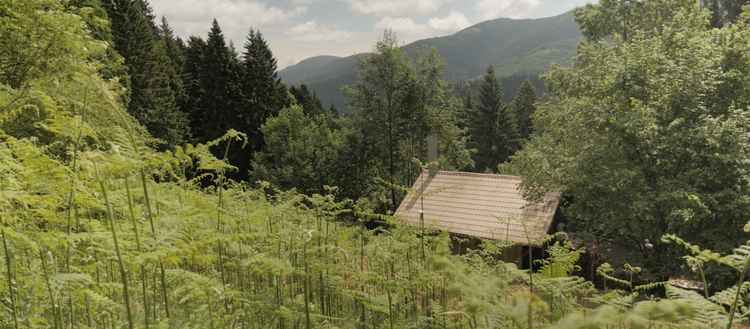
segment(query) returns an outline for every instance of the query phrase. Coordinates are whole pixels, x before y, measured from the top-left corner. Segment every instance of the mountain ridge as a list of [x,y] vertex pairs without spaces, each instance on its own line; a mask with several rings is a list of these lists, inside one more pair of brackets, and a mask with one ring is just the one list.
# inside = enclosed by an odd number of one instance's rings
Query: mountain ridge
[[[404,52],[412,58],[423,49],[435,48],[445,62],[444,78],[449,81],[463,81],[476,79],[484,73],[489,65],[494,66],[499,78],[509,79],[515,76],[522,77],[537,76],[545,71],[553,64],[568,64],[575,55],[577,45],[582,36],[571,11],[560,15],[535,19],[518,19],[502,18],[481,22],[450,35],[434,37],[418,40],[403,46]],[[295,85],[303,83],[316,92],[326,106],[332,104],[346,113],[346,100],[340,87],[356,82],[357,66],[360,58],[371,53],[360,53],[345,57],[325,56],[314,56],[280,71],[279,75],[286,84]]]

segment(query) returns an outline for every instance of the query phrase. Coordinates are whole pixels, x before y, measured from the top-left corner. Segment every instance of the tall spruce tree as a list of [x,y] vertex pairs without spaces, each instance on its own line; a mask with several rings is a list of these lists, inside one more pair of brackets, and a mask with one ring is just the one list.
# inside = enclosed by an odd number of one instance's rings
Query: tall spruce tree
[[518,121],[518,137],[521,139],[527,139],[533,131],[532,121],[531,117],[536,109],[535,105],[536,101],[536,94],[531,82],[527,80],[523,82],[519,91],[512,103],[512,109]]
[[[218,22],[214,19],[206,41],[196,37],[191,37],[184,52],[183,81],[186,92],[185,102],[183,107],[189,113],[194,142],[206,142],[218,138],[231,129],[243,132],[253,137],[253,133],[261,127],[254,119],[253,113],[245,107],[245,99],[242,87],[244,78],[242,65],[231,45],[228,46]],[[228,175],[233,178],[240,180],[247,178],[249,165],[252,153],[236,143],[226,150],[226,145],[217,145],[212,151],[218,157],[223,159],[226,153],[228,162],[238,169]]]
[[185,59],[184,58],[186,49],[182,40],[174,34],[173,30],[169,24],[166,17],[162,17],[161,24],[159,28],[160,34],[167,56],[170,60],[170,64],[172,65],[174,75],[170,77],[170,85],[175,94],[178,107],[182,113],[188,114],[187,110],[181,106],[185,103],[186,93],[182,80]]
[[174,85],[178,79],[178,75],[173,66],[162,41],[158,37],[150,8],[144,0],[105,0],[104,5],[111,21],[111,27],[115,48],[123,57],[128,70],[128,84],[129,96],[127,100],[128,111],[142,124],[146,127],[153,136],[161,139],[168,145],[173,146],[183,142],[188,131],[186,117],[177,109],[177,98]]
[[260,129],[267,119],[278,114],[289,102],[287,92],[277,73],[277,61],[260,31],[251,30],[244,45],[244,50],[242,56],[242,80],[243,112],[248,113],[250,117],[245,131],[251,138],[252,147],[254,151],[260,150],[264,144]]
[[479,101],[474,110],[470,113],[469,124],[469,146],[475,150],[474,161],[476,170],[482,172],[488,171],[492,172],[496,171],[499,164],[505,162],[516,149],[518,135],[516,119],[509,107],[504,104],[502,90],[495,73],[494,69],[491,65],[487,71],[480,86],[479,95]]
[[205,92],[203,88],[203,64],[207,45],[204,40],[195,36],[191,36],[188,40],[184,55],[184,60],[182,74],[183,85],[185,92],[185,96],[180,106],[183,111],[188,114],[190,126],[193,133],[193,142],[201,142],[205,137],[203,132],[199,130],[202,124],[203,111],[202,107]]
[[201,57],[201,64],[198,69],[198,76],[200,83],[201,94],[197,112],[193,121],[197,125],[193,127],[196,132],[199,141],[203,142],[217,138],[236,125],[235,115],[236,95],[231,92],[236,89],[234,85],[238,83],[234,65],[235,61],[227,45],[222,31],[217,20],[213,20],[206,44]]

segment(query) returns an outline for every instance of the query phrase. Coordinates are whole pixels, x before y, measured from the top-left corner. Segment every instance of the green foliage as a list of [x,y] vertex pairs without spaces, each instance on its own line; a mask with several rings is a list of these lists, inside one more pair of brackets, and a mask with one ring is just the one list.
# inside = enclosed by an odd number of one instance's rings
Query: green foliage
[[170,57],[172,49],[168,49],[164,40],[159,38],[150,9],[144,0],[114,0],[103,2],[111,21],[113,41],[116,50],[124,57],[128,72],[128,89],[127,106],[128,112],[147,128],[152,135],[162,140],[167,146],[174,146],[185,142],[189,133],[186,116],[178,107],[178,98],[181,92],[179,72]]
[[336,185],[338,177],[335,173],[338,165],[338,158],[343,146],[344,141],[341,130],[332,127],[331,122],[325,115],[314,117],[306,114],[300,105],[293,105],[281,111],[278,116],[268,119],[261,129],[267,143],[263,151],[256,153],[252,166],[254,179],[268,181],[285,190],[297,188],[300,192],[309,194],[316,193],[324,193],[324,187]]
[[347,90],[351,106],[354,110],[351,126],[355,131],[352,151],[365,156],[356,166],[359,173],[374,173],[369,179],[381,180],[386,191],[389,209],[394,210],[403,194],[397,186],[411,186],[421,170],[420,166],[414,165],[413,159],[425,159],[427,155],[427,139],[431,134],[437,138],[441,162],[446,169],[466,167],[470,163],[461,130],[456,125],[457,101],[446,93],[445,82],[441,79],[442,63],[438,55],[433,51],[419,57],[412,63],[397,46],[397,41],[393,32],[386,32],[383,39],[376,45],[377,53],[361,61],[358,82]]
[[675,250],[658,242],[664,233],[673,233],[720,252],[727,252],[744,239],[741,229],[750,206],[747,166],[743,164],[748,158],[748,109],[750,105],[749,75],[750,63],[747,50],[750,34],[744,21],[721,29],[710,28],[708,13],[689,0],[655,0],[637,2],[605,1],[578,11],[578,18],[588,39],[580,45],[576,64],[571,68],[555,68],[547,76],[551,97],[539,107],[534,117],[535,136],[513,160],[515,172],[525,177],[524,190],[532,198],[544,191],[563,191],[573,200],[565,210],[570,222],[570,229],[582,237],[593,237],[611,244],[631,264],[641,267],[653,281],[663,280],[667,274],[680,271]]
[[96,59],[106,58],[107,45],[86,34],[84,19],[73,12],[88,12],[78,8],[66,8],[56,1],[37,0],[0,4],[0,11],[13,14],[0,16],[0,28],[3,32],[0,36],[0,128],[0,138],[8,134],[21,138],[31,138],[61,157],[66,158],[72,141],[103,147],[107,146],[105,141],[112,137],[112,127],[132,121],[120,108],[118,103],[120,86],[117,82],[103,79],[99,74],[104,65]]
[[[375,215],[365,199],[354,204],[337,201],[336,190],[312,181],[333,164],[334,155],[352,155],[338,147],[355,149],[372,142],[355,123],[361,118],[334,120],[325,114],[312,117],[296,104],[266,122],[262,132],[275,146],[258,156],[258,166],[267,166],[271,176],[306,180],[322,193],[309,195],[273,190],[264,182],[258,190],[226,178],[237,167],[211,154],[248,143],[246,133],[232,129],[203,144],[178,146],[168,152],[154,150],[147,132],[124,110],[118,80],[106,79],[107,45],[89,35],[92,17],[79,16],[87,9],[50,0],[0,2],[0,99],[0,328],[282,328],[633,328],[714,328],[745,319],[748,313],[746,273],[750,264],[750,247],[746,244],[724,256],[668,235],[664,240],[688,249],[687,264],[698,270],[713,262],[731,268],[739,277],[736,284],[709,297],[666,285],[667,300],[645,300],[631,278],[622,280],[633,293],[597,294],[588,283],[574,275],[581,252],[567,242],[554,242],[536,274],[498,260],[507,244],[486,241],[481,248],[462,255],[452,255],[447,233],[428,234],[388,216]],[[427,127],[410,137],[435,133],[441,140],[442,160],[444,166],[462,164],[460,132],[454,125],[453,100],[444,95],[436,56],[427,56],[414,63],[402,62],[386,47],[384,62],[400,69],[410,93],[400,99],[424,116],[410,116],[405,128]],[[385,221],[381,227],[371,231],[360,224],[375,216]],[[190,47],[207,48],[221,45],[217,37],[209,44],[193,39]],[[187,52],[185,66],[207,54],[211,51]],[[57,56],[26,57],[53,48]],[[295,168],[284,173],[280,161],[290,161]],[[370,66],[365,73],[376,74],[381,66]],[[636,274],[641,270],[633,265],[626,272]],[[204,84],[195,90],[209,93]],[[421,170],[422,162],[411,162]],[[341,221],[344,215],[355,221]]]

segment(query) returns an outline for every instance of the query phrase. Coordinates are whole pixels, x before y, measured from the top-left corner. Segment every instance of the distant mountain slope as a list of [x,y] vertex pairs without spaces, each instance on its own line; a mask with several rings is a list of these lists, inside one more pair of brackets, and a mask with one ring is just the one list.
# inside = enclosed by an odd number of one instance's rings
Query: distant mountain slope
[[317,56],[305,59],[298,63],[282,70],[285,77],[285,82],[288,84],[295,85],[302,81],[316,77],[322,70],[325,66],[337,60],[341,60],[341,57],[323,55],[325,56]]
[[[503,18],[484,22],[465,29],[452,35],[416,41],[403,47],[406,53],[412,56],[424,49],[435,48],[445,61],[445,78],[450,81],[470,80],[481,76],[489,65],[494,65],[499,76],[504,79],[513,76],[533,76],[543,72],[553,63],[568,64],[575,54],[577,44],[582,36],[571,12],[559,16],[537,19],[523,19],[519,20]],[[314,57],[282,70],[279,75],[288,84],[293,85],[304,83],[314,90],[326,105],[332,104],[341,110],[345,109],[346,101],[340,88],[355,81],[359,59],[368,54],[358,54],[353,56],[341,58],[329,56]]]

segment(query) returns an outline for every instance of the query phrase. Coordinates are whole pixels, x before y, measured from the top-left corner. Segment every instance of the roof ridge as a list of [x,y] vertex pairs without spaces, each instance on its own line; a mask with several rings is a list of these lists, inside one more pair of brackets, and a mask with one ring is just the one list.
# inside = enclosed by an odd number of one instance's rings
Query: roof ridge
[[[494,174],[490,173],[475,173],[471,172],[453,171],[448,171],[442,170],[437,172],[437,174],[453,176],[469,176],[493,178],[501,179],[505,179],[522,180],[522,177],[513,175]],[[426,169],[423,174],[428,171]]]

